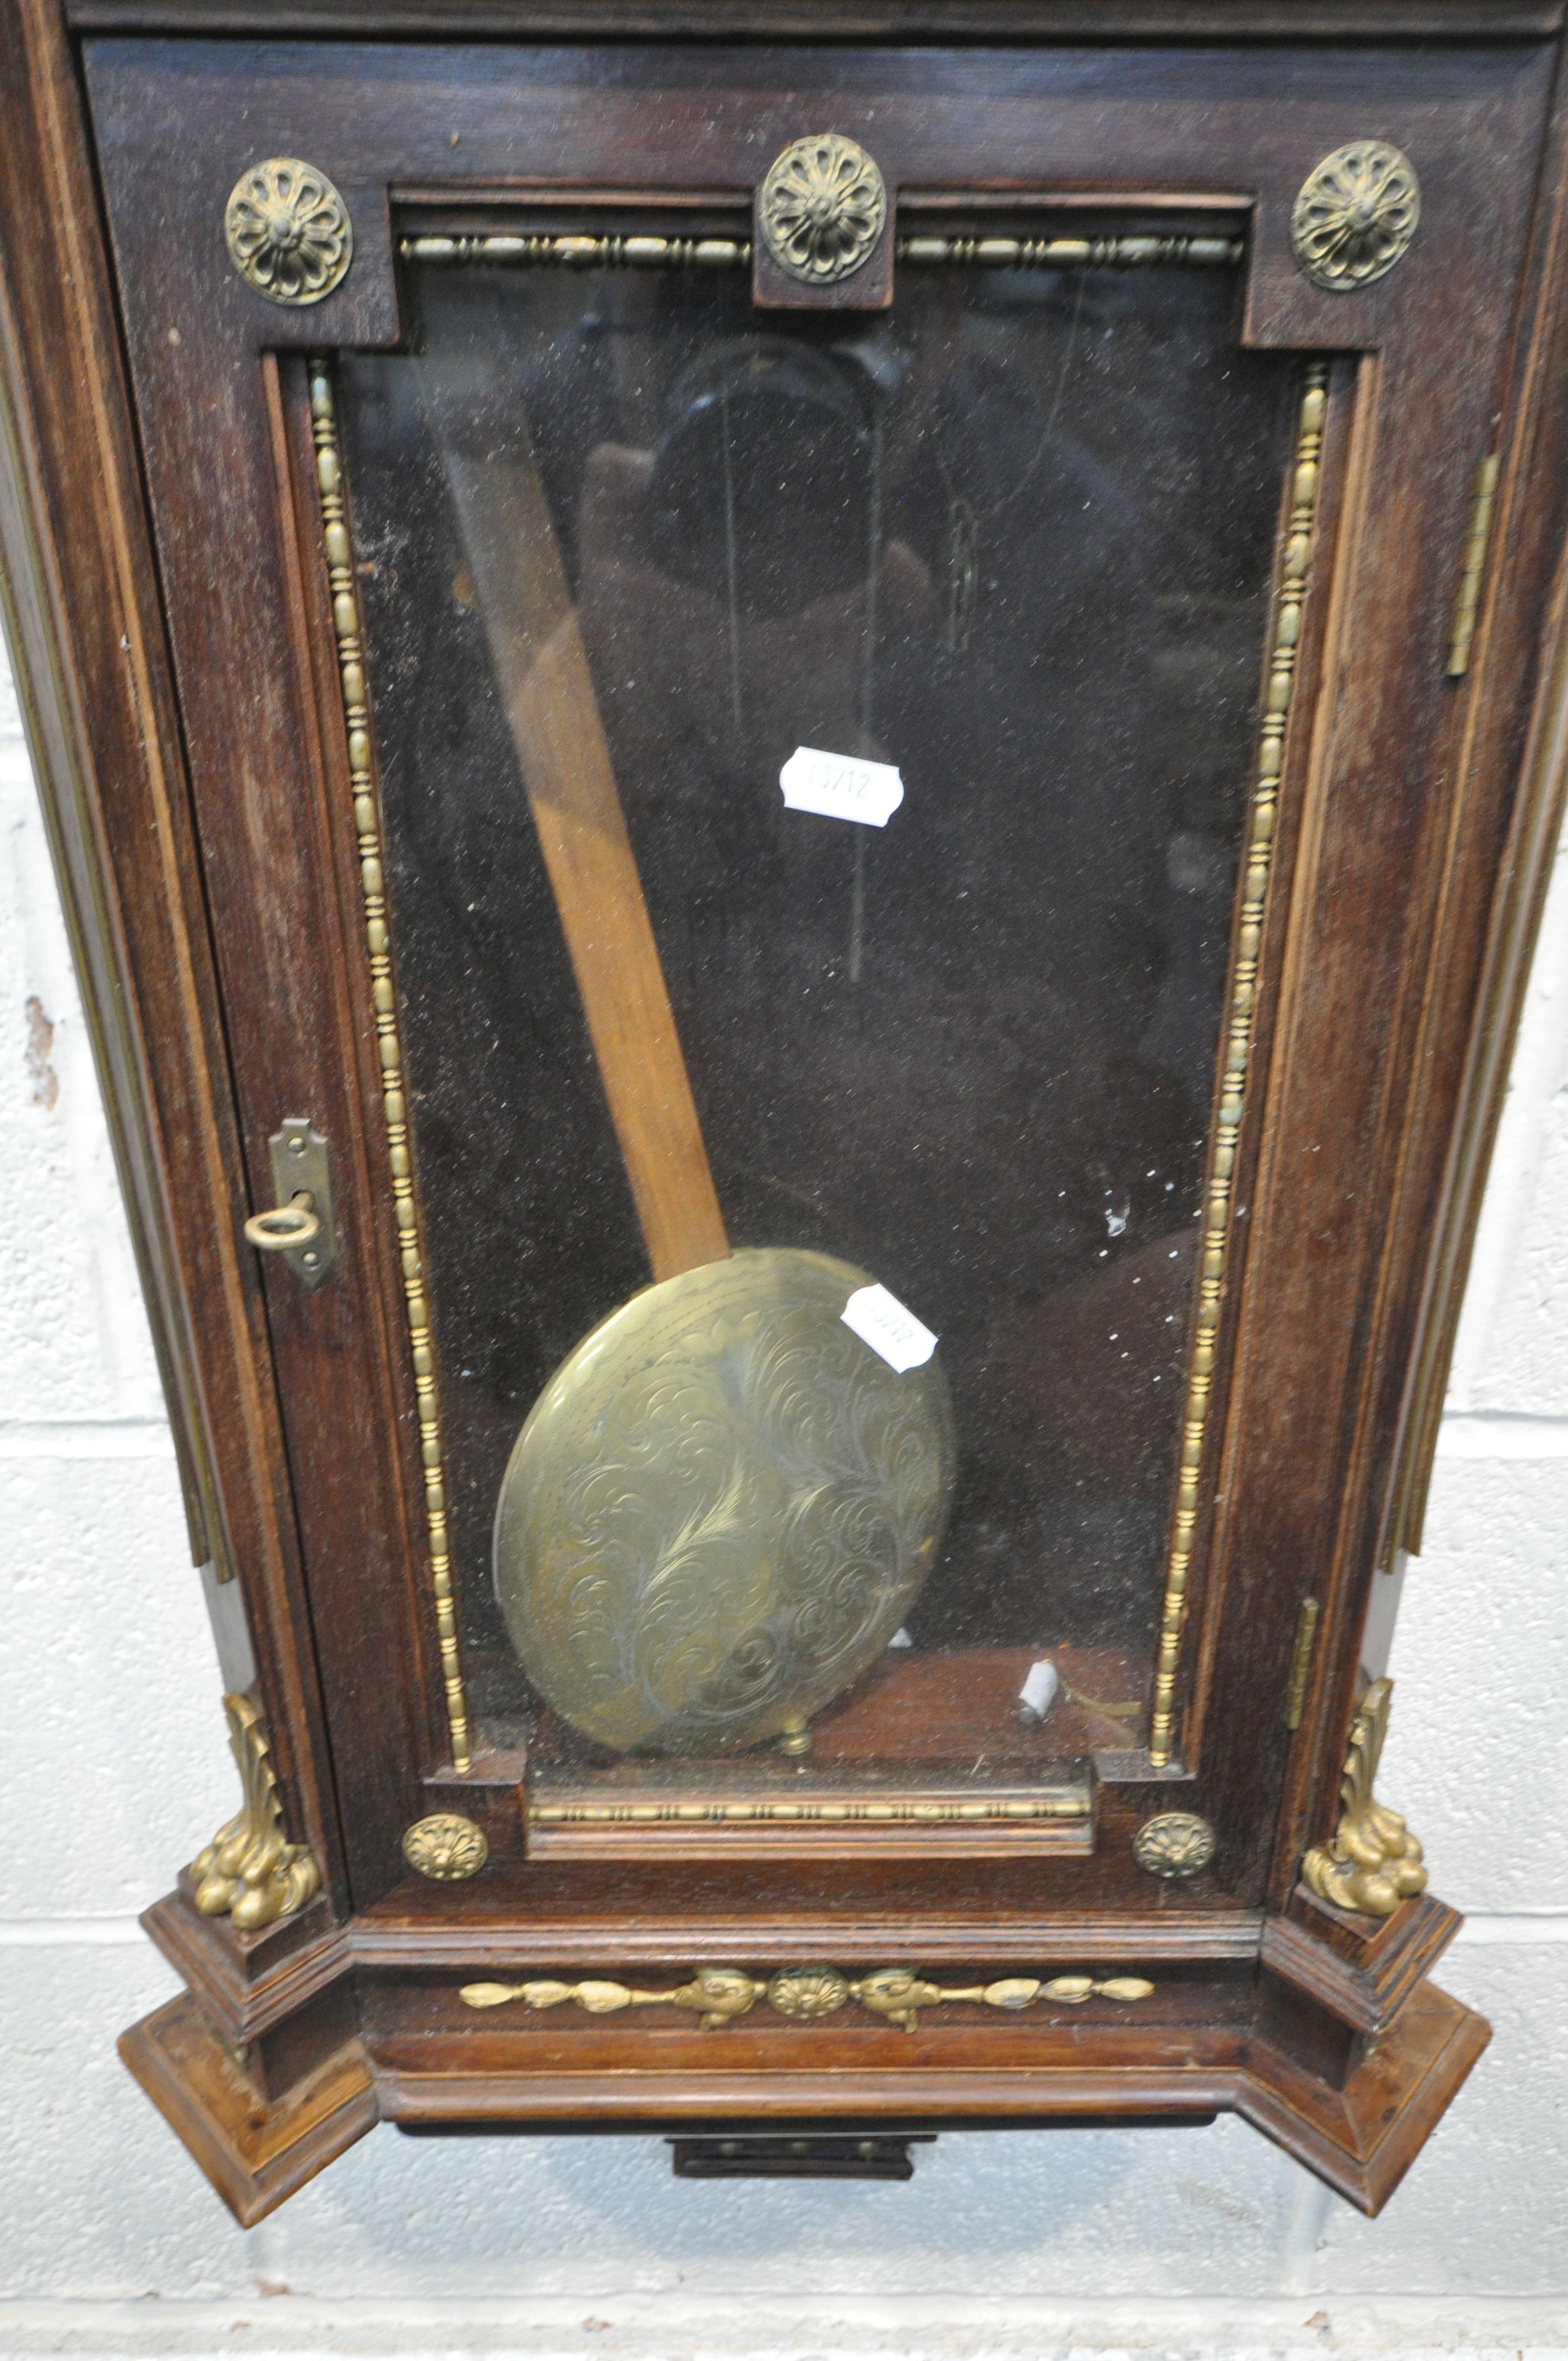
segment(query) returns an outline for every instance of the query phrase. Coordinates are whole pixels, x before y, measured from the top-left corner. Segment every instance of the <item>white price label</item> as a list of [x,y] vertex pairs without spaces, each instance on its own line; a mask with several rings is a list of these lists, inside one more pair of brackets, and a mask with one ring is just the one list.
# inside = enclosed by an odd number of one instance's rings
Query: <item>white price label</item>
[[900,771],[893,765],[800,747],[781,770],[780,780],[786,807],[882,828],[905,797]]
[[852,1293],[841,1315],[843,1322],[900,1374],[928,1361],[938,1339],[884,1288],[873,1283]]
[[1044,1721],[1059,1690],[1059,1676],[1053,1664],[1047,1658],[1032,1664],[1019,1696],[1018,1702],[1038,1720]]

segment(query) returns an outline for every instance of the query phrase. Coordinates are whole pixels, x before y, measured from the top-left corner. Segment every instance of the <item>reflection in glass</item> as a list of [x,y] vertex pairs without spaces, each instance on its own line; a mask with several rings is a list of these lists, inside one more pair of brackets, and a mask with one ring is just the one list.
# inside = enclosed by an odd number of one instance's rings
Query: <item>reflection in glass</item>
[[[340,395],[367,631],[396,957],[437,1339],[466,1667],[482,1717],[529,1723],[542,1752],[594,1753],[528,1692],[489,1582],[490,1519],[516,1433],[564,1356],[651,1276],[648,1252],[609,1097],[519,754],[497,634],[517,630],[527,600],[479,563],[452,444],[502,467],[525,449],[544,506],[723,1228],[733,1246],[810,1249],[873,1275],[938,1336],[957,1433],[957,1483],[941,1553],[893,1646],[816,1720],[817,1760],[969,1759],[977,1775],[1077,1751],[1129,1755],[1140,1741],[1177,1442],[1197,1209],[1287,423],[1287,366],[1235,349],[1229,271],[903,269],[891,314],[760,315],[740,275],[421,269],[422,357],[345,360]],[[905,798],[882,829],[784,808],[779,770],[801,745],[898,765]],[[1014,1711],[1029,1664],[1049,1653],[1067,1692],[1038,1730]]]

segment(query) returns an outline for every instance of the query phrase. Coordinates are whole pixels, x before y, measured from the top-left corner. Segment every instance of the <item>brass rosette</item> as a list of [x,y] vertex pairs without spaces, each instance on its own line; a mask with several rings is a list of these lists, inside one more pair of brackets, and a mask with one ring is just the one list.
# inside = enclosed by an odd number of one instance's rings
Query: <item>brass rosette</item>
[[850,277],[869,260],[888,220],[886,189],[877,163],[853,141],[829,131],[798,139],[776,158],[761,186],[758,216],[763,240],[776,266],[788,276],[805,284],[831,285]]
[[1420,218],[1420,185],[1409,159],[1398,148],[1382,140],[1360,139],[1347,143],[1322,159],[1300,188],[1291,214],[1291,245],[1299,269],[1313,283],[1331,291],[1354,292],[1383,277],[1404,257],[1413,238]]
[[496,1590],[517,1656],[543,1697],[578,1730],[616,1752],[705,1753],[757,1743],[809,1719],[876,1660],[908,1613],[935,1561],[947,1520],[956,1459],[948,1390],[937,1358],[898,1374],[843,1323],[842,1311],[866,1275],[828,1256],[789,1249],[746,1249],[646,1289],[609,1317],[570,1355],[547,1385],[517,1440],[501,1488],[495,1527]]
[[353,226],[341,195],[325,173],[298,159],[271,157],[248,169],[234,185],[225,212],[225,236],[233,267],[253,290],[273,303],[293,307],[308,306],[323,300],[340,284],[353,260]]
[[480,1827],[462,1815],[445,1813],[428,1816],[405,1829],[401,1847],[406,1861],[421,1875],[436,1882],[463,1882],[477,1874],[488,1861],[488,1841]]
[[1135,1861],[1147,1873],[1164,1880],[1180,1880],[1196,1876],[1212,1862],[1216,1848],[1215,1831],[1204,1818],[1193,1813],[1174,1811],[1157,1815],[1142,1824],[1134,1839],[1132,1848]]

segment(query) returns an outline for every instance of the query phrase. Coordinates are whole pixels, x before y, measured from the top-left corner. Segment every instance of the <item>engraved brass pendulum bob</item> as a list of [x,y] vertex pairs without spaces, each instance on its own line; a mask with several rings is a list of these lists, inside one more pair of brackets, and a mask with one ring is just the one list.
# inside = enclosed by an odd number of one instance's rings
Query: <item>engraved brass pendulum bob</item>
[[706,1752],[756,1743],[781,1732],[798,1750],[810,1718],[875,1660],[906,1616],[938,1554],[952,1488],[956,1451],[947,1382],[937,1360],[896,1373],[840,1317],[866,1274],[824,1255],[791,1249],[729,1250],[553,523],[525,431],[513,411],[503,439],[477,429],[464,381],[422,361],[422,394],[447,471],[502,698],[655,1279],[580,1342],[547,1384],[517,1439],[501,1488],[494,1532],[496,1591],[519,1659],[545,1701],[598,1743],[622,1752]]
[[547,1700],[587,1734],[613,1748],[691,1752],[755,1742],[813,1716],[880,1654],[906,1615],[931,1566],[946,1516],[954,1455],[946,1383],[935,1360],[899,1375],[870,1349],[839,1316],[864,1274],[829,1257],[783,1248],[745,1250],[653,1285],[621,1306],[569,1356],[545,1388],[514,1446],[497,1510],[495,1560],[499,1598],[519,1657]]

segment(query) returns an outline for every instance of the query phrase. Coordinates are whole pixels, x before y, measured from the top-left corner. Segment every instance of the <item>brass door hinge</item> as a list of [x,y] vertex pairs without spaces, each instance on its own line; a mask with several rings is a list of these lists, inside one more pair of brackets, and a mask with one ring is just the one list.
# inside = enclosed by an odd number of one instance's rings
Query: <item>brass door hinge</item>
[[1298,1610],[1283,1715],[1284,1726],[1292,1732],[1299,1728],[1303,1715],[1305,1697],[1311,1666],[1320,1616],[1320,1604],[1316,1598],[1309,1596],[1300,1600]]
[[1476,476],[1452,617],[1445,672],[1450,678],[1463,676],[1468,668],[1479,607],[1482,578],[1486,560],[1500,467],[1499,454],[1492,453],[1482,462]]

